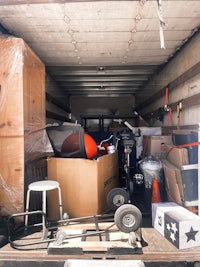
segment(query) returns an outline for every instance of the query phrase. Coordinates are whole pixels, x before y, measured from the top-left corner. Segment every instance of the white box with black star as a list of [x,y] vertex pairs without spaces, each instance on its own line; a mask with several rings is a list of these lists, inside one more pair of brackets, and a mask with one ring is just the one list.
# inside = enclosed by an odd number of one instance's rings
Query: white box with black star
[[[183,207],[176,205],[177,206],[172,205],[171,208],[169,203],[156,203],[156,205],[153,204],[152,211],[152,218],[154,218],[153,224],[154,228],[160,232],[163,236],[179,249],[183,249],[195,247],[200,246],[200,217],[193,213],[189,211]],[[159,223],[162,219],[162,225]]]
[[154,228],[158,231],[164,236],[164,225],[165,227],[164,218],[164,214],[165,212],[179,208],[180,206],[173,202],[166,202],[168,203],[162,202],[164,203],[153,203],[152,206],[152,224]]

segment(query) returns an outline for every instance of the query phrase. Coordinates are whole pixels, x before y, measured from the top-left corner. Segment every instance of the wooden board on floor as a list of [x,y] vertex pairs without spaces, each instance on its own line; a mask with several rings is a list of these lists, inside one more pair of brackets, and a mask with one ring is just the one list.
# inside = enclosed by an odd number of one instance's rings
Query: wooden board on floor
[[83,228],[80,233],[80,229],[70,229],[63,227],[60,231],[66,235],[66,239],[62,243],[58,245],[56,241],[50,242],[48,249],[48,254],[66,254],[70,255],[75,254],[81,255],[85,253],[97,253],[120,254],[142,254],[142,248],[140,242],[137,242],[133,245],[129,243],[129,233],[123,233],[116,229],[115,225],[115,232],[107,231],[99,235],[98,233],[105,230],[111,223],[101,224],[100,222],[99,227],[99,232],[94,229],[94,224],[78,225]]

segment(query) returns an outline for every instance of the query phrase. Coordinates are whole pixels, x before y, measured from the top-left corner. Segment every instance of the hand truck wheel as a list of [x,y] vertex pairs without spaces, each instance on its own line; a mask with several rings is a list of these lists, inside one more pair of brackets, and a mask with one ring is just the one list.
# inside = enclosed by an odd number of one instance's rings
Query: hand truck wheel
[[129,194],[128,193],[125,189],[121,188],[114,188],[108,193],[107,198],[107,203],[108,207],[112,210],[116,210],[118,208],[122,205],[128,203],[129,198]]
[[124,204],[117,209],[114,216],[114,221],[119,230],[126,233],[134,232],[135,231],[141,226],[142,222],[142,215],[139,209],[135,206],[131,204]]

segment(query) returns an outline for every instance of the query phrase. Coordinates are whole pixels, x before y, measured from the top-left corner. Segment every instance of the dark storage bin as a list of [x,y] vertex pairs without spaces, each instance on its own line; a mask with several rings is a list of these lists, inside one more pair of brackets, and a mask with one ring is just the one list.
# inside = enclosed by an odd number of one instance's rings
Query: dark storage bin
[[[173,144],[177,146],[187,144],[193,143],[198,141],[198,133],[196,132],[192,132],[189,134],[179,134],[173,133],[172,136]],[[197,146],[192,146],[186,147],[188,151],[189,163],[190,164],[197,164],[198,162],[198,146],[196,145]]]
[[194,168],[191,167],[195,165],[185,165],[183,166],[181,171],[184,197],[184,205],[187,206],[196,206],[198,199],[198,169],[194,167]]

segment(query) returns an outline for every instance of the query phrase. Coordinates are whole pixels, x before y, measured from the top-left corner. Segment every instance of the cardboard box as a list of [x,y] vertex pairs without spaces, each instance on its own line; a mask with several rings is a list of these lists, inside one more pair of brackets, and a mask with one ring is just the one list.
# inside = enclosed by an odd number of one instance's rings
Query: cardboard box
[[182,181],[181,170],[167,160],[163,160],[162,163],[163,163],[163,167],[165,180],[165,184],[166,190],[168,197],[169,200],[174,202],[180,205],[183,205],[184,201],[184,193]]
[[181,169],[178,168],[167,160],[162,160],[164,172],[166,190],[168,197],[169,200],[174,202],[180,205],[187,207],[197,206],[198,204],[198,168],[197,164],[194,164],[182,165]]
[[152,211],[153,225],[155,229],[159,231],[162,235],[176,247],[179,249],[183,249],[195,247],[200,246],[200,217],[194,214],[181,206],[175,205],[172,203],[153,203],[152,206]]
[[188,150],[185,148],[178,148],[174,146],[167,145],[166,148],[166,157],[169,162],[173,164],[178,168],[180,168],[183,166],[181,165],[185,165],[189,164],[188,154]]
[[145,156],[151,155],[159,159],[167,158],[166,157],[166,150],[164,145],[172,145],[172,137],[171,135],[161,136],[152,135],[150,136],[146,135],[145,137],[144,135],[143,146],[143,152]]
[[[96,160],[92,160],[79,158],[49,158],[47,162],[48,170],[48,179],[58,181],[61,188],[63,207],[63,212],[67,212],[71,218],[101,214],[107,210],[107,193],[113,188],[118,186],[118,156],[117,152],[112,154],[106,155],[100,157]],[[51,219],[58,219],[59,217],[58,201],[57,192],[50,191],[48,195],[48,217]]]

